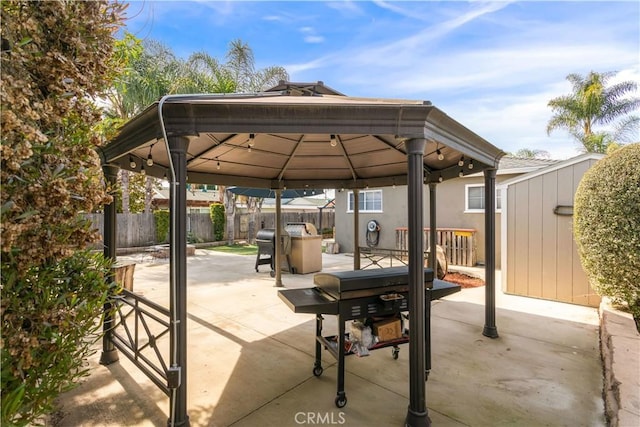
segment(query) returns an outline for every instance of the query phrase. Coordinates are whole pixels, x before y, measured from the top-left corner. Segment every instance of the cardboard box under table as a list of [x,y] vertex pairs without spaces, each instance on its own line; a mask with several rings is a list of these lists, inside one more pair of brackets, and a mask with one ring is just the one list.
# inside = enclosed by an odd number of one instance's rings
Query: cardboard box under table
[[379,320],[373,323],[373,328],[372,330],[374,335],[377,336],[380,342],[392,340],[402,338],[401,319],[396,317],[394,317],[389,319]]
[[[373,350],[385,347],[393,347],[392,354],[396,359],[399,351],[398,345],[408,342],[408,335],[402,335],[400,313],[408,311],[408,266],[363,270],[328,273],[319,273],[313,276],[315,287],[303,289],[288,289],[279,291],[279,297],[296,313],[316,314],[315,352],[314,375],[319,377],[323,372],[321,354],[323,346],[337,361],[337,395],[334,401],[337,407],[342,408],[348,403],[344,389],[344,358],[349,352],[345,351],[345,341],[347,337],[345,330],[345,321],[356,319],[372,319],[384,317],[376,330],[386,338],[368,349]],[[459,291],[461,286],[432,278],[434,272],[429,268],[424,268],[425,303]],[[323,315],[337,315],[338,333],[332,336],[324,336],[322,327]]]

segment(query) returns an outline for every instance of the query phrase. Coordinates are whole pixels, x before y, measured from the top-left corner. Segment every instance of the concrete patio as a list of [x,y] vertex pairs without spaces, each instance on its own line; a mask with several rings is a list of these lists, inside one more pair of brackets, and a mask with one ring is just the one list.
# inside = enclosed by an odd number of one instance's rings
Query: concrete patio
[[[314,378],[314,315],[295,314],[279,299],[266,265],[256,274],[253,256],[228,255],[199,249],[188,261],[188,412],[192,426],[294,426],[299,425],[402,426],[408,409],[408,346],[402,345],[398,360],[393,360],[389,347],[365,357],[348,356],[346,362],[347,407],[335,408],[336,363],[327,352],[323,352],[324,374]],[[541,300],[497,294],[497,326],[501,338],[491,340],[482,335],[484,316],[484,287],[464,290],[432,304],[432,370],[427,383],[427,403],[433,426],[606,426],[602,395],[603,377],[599,346],[599,321],[597,309]],[[92,373],[79,387],[61,396],[55,424],[62,426],[165,426],[168,418],[168,398],[125,357],[110,366],[99,366],[99,351],[90,359]],[[168,261],[133,255],[127,258],[138,262],[135,270],[134,291],[164,306],[169,306]],[[352,270],[353,258],[344,254],[323,254],[323,271]],[[285,275],[282,280],[287,288],[313,287],[313,275]],[[335,331],[335,319],[326,315],[325,331]]]

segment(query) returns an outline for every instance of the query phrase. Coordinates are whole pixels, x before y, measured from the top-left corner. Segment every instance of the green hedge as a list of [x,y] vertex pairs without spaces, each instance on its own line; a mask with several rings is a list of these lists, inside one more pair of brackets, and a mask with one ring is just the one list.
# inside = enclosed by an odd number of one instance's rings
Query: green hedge
[[157,210],[153,212],[156,236],[156,241],[159,243],[164,243],[168,241],[168,236],[170,225],[170,218],[168,210]]
[[640,318],[640,142],[622,147],[599,161],[585,173],[576,192],[574,211],[574,232],[582,265],[586,272],[594,289],[601,295],[610,297],[614,303],[626,304],[636,319]]
[[210,205],[210,217],[214,227],[214,236],[216,241],[224,241],[224,235],[226,222],[225,211],[224,205],[220,203],[215,203]]

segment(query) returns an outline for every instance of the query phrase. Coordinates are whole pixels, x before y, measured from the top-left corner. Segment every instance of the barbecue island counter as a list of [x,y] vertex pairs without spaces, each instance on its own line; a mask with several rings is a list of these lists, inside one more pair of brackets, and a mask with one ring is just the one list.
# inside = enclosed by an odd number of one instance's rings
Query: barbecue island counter
[[[291,310],[297,313],[316,314],[316,319],[314,376],[319,376],[323,373],[321,354],[323,346],[337,361],[337,392],[335,403],[338,408],[344,407],[347,402],[344,384],[344,364],[345,356],[357,352],[351,345],[358,340],[352,340],[345,328],[345,321],[361,319],[361,324],[371,325],[375,320],[380,326],[400,322],[399,332],[371,344],[366,351],[393,346],[392,357],[397,360],[399,349],[398,345],[409,342],[408,331],[402,324],[407,317],[401,313],[409,311],[408,266],[369,270],[357,270],[314,274],[314,288],[279,290],[279,296]],[[435,279],[431,268],[424,268],[425,295],[425,306],[432,301],[459,291],[461,286]],[[336,335],[324,336],[322,327],[323,315],[337,315],[338,330]],[[426,340],[427,340],[426,371],[430,370],[429,322],[430,310],[425,310]]]

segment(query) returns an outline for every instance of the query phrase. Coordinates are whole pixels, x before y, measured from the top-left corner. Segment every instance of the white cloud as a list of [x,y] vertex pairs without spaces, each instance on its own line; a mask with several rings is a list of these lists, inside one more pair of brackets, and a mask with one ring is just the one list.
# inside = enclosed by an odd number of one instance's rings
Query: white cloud
[[324,42],[324,37],[316,35],[310,35],[304,37],[304,41],[308,43],[320,43]]
[[346,16],[361,15],[364,13],[358,4],[357,5],[358,1],[346,0],[341,1],[331,1],[324,4],[330,8],[338,11],[342,14]]

